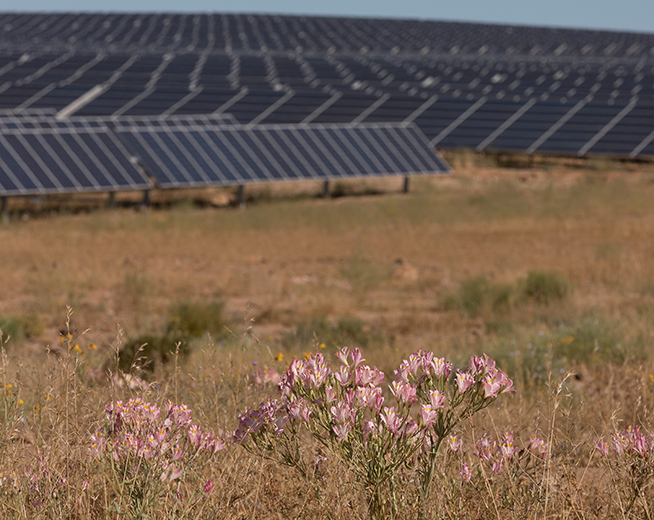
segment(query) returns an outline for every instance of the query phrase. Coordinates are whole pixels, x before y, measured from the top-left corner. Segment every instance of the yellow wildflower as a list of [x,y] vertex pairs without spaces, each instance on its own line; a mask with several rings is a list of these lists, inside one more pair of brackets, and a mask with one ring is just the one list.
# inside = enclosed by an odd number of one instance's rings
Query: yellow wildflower
[[282,352],[279,352],[275,358],[276,361],[279,362],[283,361],[284,356]]

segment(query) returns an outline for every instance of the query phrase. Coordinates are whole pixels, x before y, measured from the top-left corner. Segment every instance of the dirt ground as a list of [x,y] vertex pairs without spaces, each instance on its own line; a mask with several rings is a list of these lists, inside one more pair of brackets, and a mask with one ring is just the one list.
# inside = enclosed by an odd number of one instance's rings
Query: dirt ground
[[599,309],[608,315],[629,312],[650,300],[639,288],[654,280],[654,208],[650,202],[654,193],[654,173],[646,166],[628,169],[595,171],[579,168],[494,168],[463,163],[451,175],[412,179],[410,194],[401,193],[402,178],[333,185],[333,198],[318,198],[323,186],[316,183],[248,187],[249,201],[246,210],[226,205],[236,194],[227,190],[200,190],[183,193],[153,193],[155,208],[145,211],[127,207],[34,211],[30,201],[12,201],[12,221],[0,228],[0,315],[26,315],[41,322],[36,336],[27,339],[22,348],[31,353],[57,346],[67,304],[74,308],[74,328],[88,331],[88,340],[104,346],[115,338],[117,324],[129,335],[161,329],[171,304],[185,300],[223,301],[234,326],[250,326],[259,340],[272,344],[303,321],[320,315],[332,319],[355,315],[371,327],[381,328],[397,344],[410,344],[412,348],[431,347],[459,338],[483,335],[484,320],[445,310],[441,296],[472,276],[482,276],[494,281],[512,283],[536,268],[563,274],[576,287],[570,305],[577,311]]

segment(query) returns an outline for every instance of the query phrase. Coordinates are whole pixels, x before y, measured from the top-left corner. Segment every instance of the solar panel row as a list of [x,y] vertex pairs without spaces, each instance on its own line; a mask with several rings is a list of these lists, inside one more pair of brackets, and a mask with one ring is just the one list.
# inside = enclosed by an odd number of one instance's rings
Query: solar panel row
[[223,15],[36,15],[0,14],[0,107],[17,111],[54,109],[68,116],[132,117],[214,113],[232,117],[241,124],[414,122],[439,147],[582,154],[613,154],[634,157],[654,156],[652,112],[654,105],[654,35],[395,20]]
[[431,151],[429,143],[414,125],[389,125],[331,126],[271,126],[246,128],[235,126],[216,127],[122,128],[116,132],[142,161],[145,167],[161,187],[228,185],[267,181],[323,180],[390,175],[413,175],[448,171],[448,167]]
[[594,57],[618,57],[637,58],[647,56],[654,44],[653,35],[645,34],[464,23],[417,20],[368,19],[241,14],[91,14],[79,13],[57,14],[33,14],[5,13],[0,16],[2,43],[5,48],[15,47],[41,49],[45,46],[67,49],[77,46],[92,49],[162,50],[166,52],[191,49],[195,52],[229,49],[233,51],[288,51],[313,53],[340,52],[399,54],[407,53],[463,55],[467,54],[488,55],[506,54],[531,56]]
[[82,118],[63,120],[32,113],[0,115],[0,196],[133,190],[145,190],[154,187],[146,172],[160,188],[173,188],[220,185],[239,185],[256,182],[343,178],[388,175],[410,175],[448,172],[447,166],[433,151],[427,139],[415,126],[406,124],[362,125],[247,127],[235,124],[230,118],[212,115],[163,118]]

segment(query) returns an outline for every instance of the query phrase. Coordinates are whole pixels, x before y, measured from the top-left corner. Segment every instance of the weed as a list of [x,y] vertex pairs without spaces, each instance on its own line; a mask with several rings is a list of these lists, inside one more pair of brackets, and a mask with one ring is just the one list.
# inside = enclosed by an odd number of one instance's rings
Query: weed
[[175,337],[201,337],[207,333],[211,333],[214,338],[224,334],[226,322],[224,315],[224,304],[221,302],[213,302],[207,303],[199,301],[191,301],[175,304],[171,309],[167,325],[167,333]]
[[170,362],[174,359],[177,353],[183,358],[187,357],[190,353],[190,348],[187,341],[182,341],[167,334],[161,335],[148,334],[139,336],[135,338],[127,340],[124,345],[120,348],[118,368],[122,371],[127,373],[132,372],[135,368],[153,372],[157,368]]
[[16,318],[12,316],[0,316],[0,331],[2,331],[2,336],[6,339],[11,338],[13,343],[20,343],[26,338],[26,332],[22,323]]
[[571,291],[571,284],[562,276],[552,272],[542,271],[530,271],[524,281],[522,289],[523,295],[531,301],[541,304],[548,304],[565,298]]
[[462,282],[457,293],[445,293],[442,298],[444,308],[447,310],[459,309],[470,317],[477,317],[483,314],[494,313],[502,314],[508,311],[513,307],[515,289],[511,284],[494,284],[484,277],[478,276],[477,277],[469,278]]

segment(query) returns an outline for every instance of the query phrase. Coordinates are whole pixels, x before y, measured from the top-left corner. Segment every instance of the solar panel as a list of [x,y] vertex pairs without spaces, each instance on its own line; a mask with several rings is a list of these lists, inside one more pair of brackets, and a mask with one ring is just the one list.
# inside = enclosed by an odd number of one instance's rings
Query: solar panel
[[[232,114],[211,114],[195,114],[181,115],[159,116],[124,116],[104,118],[103,120],[111,123],[114,128],[156,128],[179,127],[207,126],[230,125],[235,125],[239,123]],[[94,120],[95,118],[89,118],[86,120]]]
[[0,128],[0,196],[60,193],[98,192],[148,189],[153,186],[136,165],[131,162],[129,153],[115,135],[105,128],[78,128],[70,126],[62,128]]
[[[654,129],[651,116],[654,93],[654,35],[648,34],[410,20],[222,14],[44,14],[0,14],[0,117],[37,118],[51,115],[37,110],[57,110],[71,116],[139,117],[126,126],[196,126],[214,123],[200,120],[169,123],[144,119],[191,114],[229,113],[241,124],[337,124],[415,122],[435,146],[547,153],[650,155],[654,145],[649,137]],[[59,128],[50,122],[12,120],[7,128]]]
[[147,128],[135,127],[117,129],[117,134],[141,161],[145,168],[160,187],[166,188],[219,185],[241,185],[254,182],[308,180],[324,180],[392,175],[411,175],[445,173],[449,171],[447,165],[435,154],[426,138],[414,124],[361,125],[271,125],[248,127],[244,126]]

